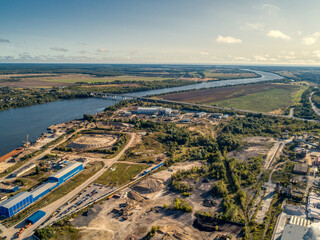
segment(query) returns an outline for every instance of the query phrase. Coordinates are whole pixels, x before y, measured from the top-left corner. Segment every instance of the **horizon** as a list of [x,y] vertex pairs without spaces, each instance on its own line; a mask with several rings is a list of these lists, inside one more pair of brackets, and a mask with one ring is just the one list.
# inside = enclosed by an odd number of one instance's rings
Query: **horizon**
[[[153,2],[144,0],[130,1],[126,0],[114,1],[105,1],[99,0],[92,2],[81,0],[56,1],[52,2],[15,0],[1,2],[0,21],[7,23],[0,26],[0,63],[65,63],[120,64],[143,64],[242,65],[248,66],[257,65],[286,66],[319,66],[320,60],[320,33],[315,23],[319,22],[320,18],[317,13],[320,3],[315,0],[308,0],[306,4],[296,0],[292,1],[285,0],[280,2],[267,0],[258,0],[253,3],[249,0],[224,2],[205,0],[196,1],[184,0]],[[296,18],[303,11],[304,17],[300,19]]]

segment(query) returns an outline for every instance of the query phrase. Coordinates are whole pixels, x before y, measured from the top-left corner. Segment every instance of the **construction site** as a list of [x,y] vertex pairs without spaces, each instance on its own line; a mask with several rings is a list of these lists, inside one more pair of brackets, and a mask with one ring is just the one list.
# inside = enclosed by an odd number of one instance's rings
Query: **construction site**
[[[177,212],[174,210],[162,208],[164,204],[170,204],[178,195],[172,192],[167,186],[168,181],[170,180],[171,174],[184,169],[188,169],[195,166],[199,166],[199,163],[192,163],[188,164],[180,164],[171,168],[170,171],[166,170],[159,171],[138,183],[124,189],[116,195],[93,207],[71,221],[72,224],[81,230],[81,239],[138,239],[142,238],[149,229],[153,226],[162,226],[157,235],[164,237],[171,237],[171,239],[206,239],[216,235],[211,232],[202,231],[192,227],[195,218],[193,214]],[[203,205],[203,199],[199,202],[200,199],[194,193],[194,199],[188,199],[196,211],[205,208]],[[211,184],[208,183],[206,189],[203,185],[202,191],[206,192]],[[126,231],[120,231],[117,229],[126,229]]]

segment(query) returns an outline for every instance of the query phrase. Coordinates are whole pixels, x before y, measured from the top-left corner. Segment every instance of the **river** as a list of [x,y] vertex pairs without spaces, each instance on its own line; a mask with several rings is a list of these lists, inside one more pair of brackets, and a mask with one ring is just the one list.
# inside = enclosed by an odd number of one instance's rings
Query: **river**
[[[78,99],[58,101],[21,108],[7,110],[0,112],[0,156],[1,156],[14,149],[21,146],[26,138],[27,134],[29,134],[29,140],[33,141],[43,133],[51,125],[63,122],[65,122],[82,117],[84,113],[94,114],[103,110],[103,109],[116,103],[116,101],[104,99],[92,98],[85,99]],[[136,96],[140,97],[178,91],[226,86],[260,82],[280,79],[283,77],[267,72],[257,71],[253,71],[262,76],[259,78],[253,78],[239,79],[215,81],[185,86],[154,90],[131,93],[126,94],[129,96]]]

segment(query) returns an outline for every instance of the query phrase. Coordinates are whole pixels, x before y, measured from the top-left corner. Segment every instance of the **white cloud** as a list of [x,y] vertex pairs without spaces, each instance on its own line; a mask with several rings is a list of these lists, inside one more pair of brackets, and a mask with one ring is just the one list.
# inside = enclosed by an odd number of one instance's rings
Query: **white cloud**
[[217,39],[216,38],[216,42],[220,43],[233,44],[238,43],[242,43],[242,40],[240,39],[235,38],[230,36],[224,37],[220,35],[219,35]]
[[308,36],[304,38],[303,39],[303,44],[308,46],[311,45],[315,44],[320,36],[320,32],[316,32],[310,36]]
[[205,56],[209,55],[209,53],[207,52],[200,52],[200,55]]
[[263,30],[264,26],[262,23],[246,23],[240,27],[240,29],[245,30]]
[[280,9],[278,6],[271,4],[267,4],[269,3],[262,5],[262,8],[265,12],[266,10],[268,14],[273,15],[277,13]]
[[276,58],[272,57],[271,57],[267,54],[265,55],[258,55],[254,56],[254,59],[259,62],[276,62],[277,60]]
[[267,61],[268,59],[266,57],[258,55],[254,56],[254,59],[257,61]]
[[287,60],[291,60],[296,59],[296,56],[290,55],[284,56],[286,55],[282,56],[278,56],[279,58]]
[[66,52],[69,50],[65,48],[55,47],[53,47],[49,49],[52,49],[50,50],[61,52]]
[[303,44],[309,46],[307,45],[312,45],[316,43],[317,39],[316,37],[305,37],[303,40]]
[[318,58],[320,58],[320,50],[316,50],[312,53]]
[[266,3],[268,4],[264,4],[262,7],[264,8],[273,9],[281,9],[277,6],[272,4]]
[[247,62],[251,60],[250,59],[246,57],[237,56],[233,58],[233,60],[238,61],[243,61]]
[[97,48],[97,52],[101,53],[105,53],[109,52],[109,51],[103,48],[99,48],[98,50]]
[[266,35],[269,37],[277,39],[290,40],[291,38],[291,37],[278,30],[270,30],[268,34]]

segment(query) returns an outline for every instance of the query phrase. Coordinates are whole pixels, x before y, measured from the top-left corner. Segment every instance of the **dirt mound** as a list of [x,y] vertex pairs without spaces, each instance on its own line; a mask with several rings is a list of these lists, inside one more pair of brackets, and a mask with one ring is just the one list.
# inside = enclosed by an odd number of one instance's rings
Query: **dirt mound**
[[158,230],[157,229],[155,236],[151,239],[157,240],[164,239],[181,240],[192,240],[195,238],[190,237],[184,230],[179,227],[175,226],[165,226],[167,227],[163,227]]
[[114,135],[106,134],[84,134],[84,135],[80,137],[68,145],[66,146],[72,148],[79,150],[82,149],[84,150],[87,149],[103,147],[107,147],[111,146],[117,141],[118,137]]
[[143,202],[145,201],[145,198],[139,193],[133,190],[127,193],[129,194],[127,195],[128,197],[129,198],[136,201]]
[[81,234],[81,236],[80,240],[89,240],[87,239],[94,240],[109,240],[113,239],[113,234],[110,232],[106,230],[94,229],[84,229],[86,230],[82,230],[80,236]]
[[165,187],[162,180],[152,178],[148,178],[136,184],[132,187],[133,190],[138,192],[142,194],[154,193],[155,192],[159,191]]

